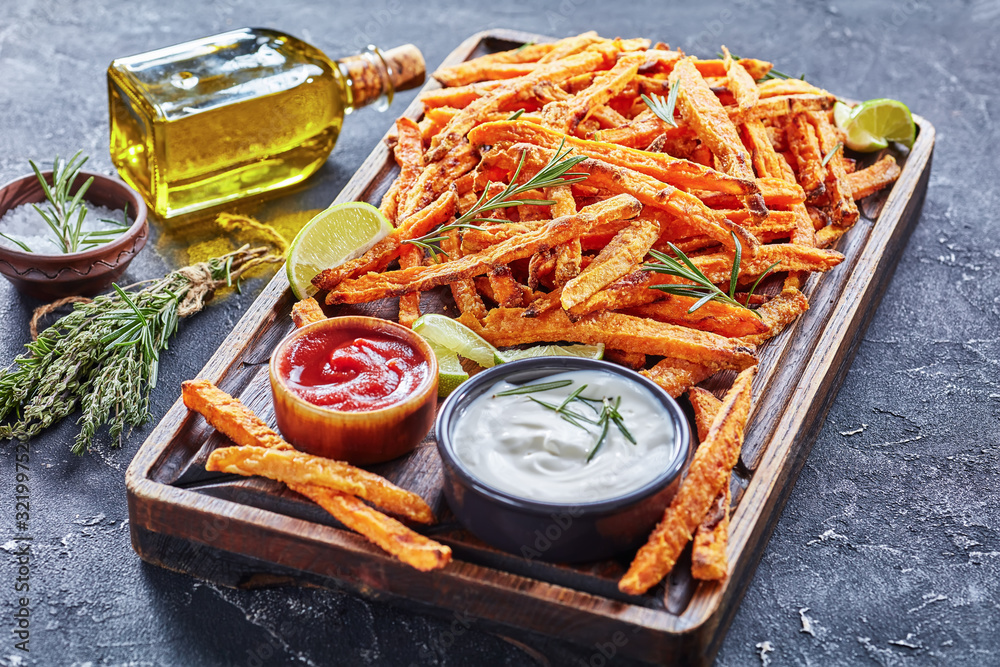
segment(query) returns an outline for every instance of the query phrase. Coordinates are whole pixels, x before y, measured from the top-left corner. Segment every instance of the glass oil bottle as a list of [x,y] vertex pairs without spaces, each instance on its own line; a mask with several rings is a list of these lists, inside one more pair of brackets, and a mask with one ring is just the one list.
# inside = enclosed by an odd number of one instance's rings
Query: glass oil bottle
[[326,160],[336,141],[346,113],[379,100],[379,110],[387,109],[395,91],[421,84],[424,76],[424,61],[417,48],[409,44],[384,53],[373,46],[358,56],[332,61],[316,48],[289,35],[268,29],[245,28],[113,61],[108,70],[112,160],[123,179],[140,192],[158,217],[170,218],[299,183],[317,170]]

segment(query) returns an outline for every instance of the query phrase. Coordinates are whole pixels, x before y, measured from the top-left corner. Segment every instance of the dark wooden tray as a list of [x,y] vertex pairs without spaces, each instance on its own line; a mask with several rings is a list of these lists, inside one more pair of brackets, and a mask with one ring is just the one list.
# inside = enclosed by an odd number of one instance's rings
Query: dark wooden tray
[[[385,598],[424,611],[459,615],[538,646],[555,639],[597,650],[611,641],[617,654],[653,662],[711,663],[757,564],[765,544],[873,314],[921,208],[928,181],[935,128],[917,116],[918,140],[908,155],[897,156],[903,164],[902,174],[892,189],[863,201],[861,221],[840,241],[846,261],[828,274],[813,276],[804,287],[812,308],[763,348],[745,447],[733,478],[734,502],[729,553],[732,574],[724,584],[694,582],[683,558],[665,583],[639,598],[620,594],[616,584],[629,559],[573,566],[540,563],[490,549],[455,524],[442,497],[440,462],[431,437],[409,456],[374,468],[396,483],[422,494],[442,520],[427,532],[453,548],[456,560],[443,570],[420,574],[343,528],[311,502],[264,478],[236,478],[203,470],[208,453],[229,443],[178,400],[145,442],[130,465],[126,475],[132,544],[143,560],[231,586],[302,583],[347,589],[372,598]],[[267,365],[272,349],[292,328],[289,314],[293,300],[283,270],[272,280],[199,374],[242,400],[273,425]],[[377,204],[397,170],[388,148],[381,141],[335,201],[366,200]],[[466,39],[443,63],[448,66],[485,53],[549,38],[507,30],[489,30]],[[340,311],[396,315],[393,302]],[[416,100],[404,114],[417,119],[423,108]]]

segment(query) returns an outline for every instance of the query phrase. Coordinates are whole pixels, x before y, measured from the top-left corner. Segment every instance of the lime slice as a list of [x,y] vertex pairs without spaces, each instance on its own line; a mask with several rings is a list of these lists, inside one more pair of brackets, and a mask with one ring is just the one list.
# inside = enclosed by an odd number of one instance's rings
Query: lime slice
[[838,100],[834,106],[833,111],[835,123],[837,127],[843,129],[852,111],[852,107]]
[[558,345],[544,345],[536,346],[525,349],[515,349],[496,352],[495,359],[497,363],[505,363],[521,359],[550,356],[563,356],[602,359],[605,347],[603,343],[593,345],[587,345],[583,344],[562,346]]
[[438,361],[439,370],[438,397],[446,397],[463,382],[469,379],[468,373],[464,370],[456,353],[435,343],[427,341]]
[[847,118],[838,122],[838,126],[845,132],[847,148],[862,152],[871,152],[885,148],[890,141],[900,143],[908,147],[912,147],[916,134],[916,127],[909,109],[901,102],[889,99],[876,99],[867,101],[855,107]]
[[446,316],[438,314],[424,314],[413,323],[413,330],[429,341],[469,359],[486,368],[492,367],[495,363],[494,356],[497,352],[496,348],[469,328],[457,321]]
[[311,279],[323,270],[338,266],[349,260],[359,257],[391,232],[392,227],[378,209],[364,202],[347,202],[334,205],[318,214],[303,227],[292,242],[286,256],[286,273],[293,293],[298,300],[313,295],[317,290],[311,283]]

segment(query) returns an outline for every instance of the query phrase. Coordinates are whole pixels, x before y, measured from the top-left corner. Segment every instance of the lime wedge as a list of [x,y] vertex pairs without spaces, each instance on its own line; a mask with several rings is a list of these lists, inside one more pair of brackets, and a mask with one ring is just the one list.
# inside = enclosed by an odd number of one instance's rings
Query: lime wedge
[[468,373],[464,370],[456,353],[435,343],[427,341],[438,361],[439,370],[438,397],[446,397],[463,382],[469,379]]
[[496,348],[469,328],[455,320],[443,315],[430,313],[423,315],[414,322],[412,329],[429,341],[469,359],[486,368],[492,367],[495,363],[494,356],[497,352]]
[[843,129],[852,111],[852,107],[838,100],[833,107],[834,120],[837,127]]
[[303,227],[292,242],[286,256],[286,273],[293,293],[298,300],[313,295],[317,291],[310,280],[325,269],[338,266],[349,260],[359,257],[391,232],[392,227],[378,209],[364,202],[347,202],[334,205],[318,214]]
[[495,359],[497,363],[505,363],[521,359],[550,356],[563,356],[602,359],[605,347],[603,343],[593,345],[580,344],[576,345],[541,345],[523,349],[515,349],[496,352]]
[[835,120],[840,128],[845,132],[847,148],[862,152],[871,152],[885,148],[889,142],[897,142],[911,148],[916,137],[916,127],[911,114],[906,105],[896,100],[886,99],[876,99],[867,101],[853,108],[847,118],[837,118],[835,106]]

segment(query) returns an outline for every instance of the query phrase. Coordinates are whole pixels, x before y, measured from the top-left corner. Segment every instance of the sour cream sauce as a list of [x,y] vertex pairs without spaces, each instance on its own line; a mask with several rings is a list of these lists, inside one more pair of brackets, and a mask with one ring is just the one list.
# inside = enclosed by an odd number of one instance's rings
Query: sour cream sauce
[[[661,474],[675,458],[677,448],[672,420],[657,398],[646,388],[613,372],[587,370],[561,373],[534,380],[531,385],[571,379],[572,385],[528,394],[495,396],[499,392],[522,386],[500,381],[468,405],[456,423],[452,438],[456,457],[474,476],[489,486],[525,499],[559,503],[582,503],[613,499],[637,490]],[[601,427],[581,421],[586,430],[569,423],[553,411],[528,399],[534,398],[556,406],[583,384],[587,385],[581,396],[594,399],[622,397],[618,411],[637,444],[632,444],[612,422],[602,444],[588,463],[587,458],[600,437]],[[599,407],[591,409],[575,399],[566,408],[597,422]]]

